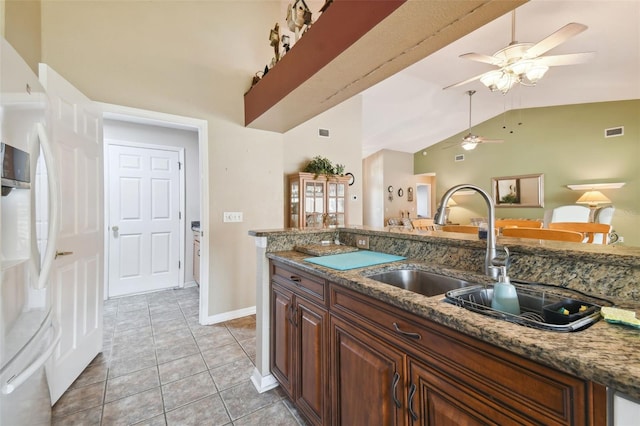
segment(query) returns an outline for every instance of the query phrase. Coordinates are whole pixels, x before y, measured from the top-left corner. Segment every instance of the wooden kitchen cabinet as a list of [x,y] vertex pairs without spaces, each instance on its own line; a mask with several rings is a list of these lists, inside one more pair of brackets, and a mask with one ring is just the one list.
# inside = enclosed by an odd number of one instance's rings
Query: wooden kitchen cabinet
[[388,426],[404,424],[402,407],[404,406],[404,355],[397,349],[380,341],[358,328],[335,317],[331,317],[331,347],[332,371],[331,384],[333,425],[349,425]]
[[347,222],[349,176],[328,176],[322,175],[316,176],[312,173],[299,172],[288,176],[288,195],[287,200],[288,226],[294,228],[320,228],[330,226],[345,226]]
[[[597,425],[606,414],[606,398],[604,387],[545,366],[335,283],[328,283],[296,268],[272,262],[272,371],[304,415],[312,424],[358,425],[473,425],[496,424]],[[316,398],[320,389],[328,389],[330,397]],[[312,384],[313,392],[305,390],[305,381]],[[322,354],[331,361],[324,365]],[[305,359],[304,376],[300,360]],[[301,320],[309,325],[300,327]]]
[[329,357],[328,348],[328,336],[329,315],[324,300],[324,282],[290,270],[282,265],[272,265],[271,318],[271,366],[273,375],[277,378],[286,393],[311,423],[318,425],[326,424],[329,414],[328,390],[327,386]]

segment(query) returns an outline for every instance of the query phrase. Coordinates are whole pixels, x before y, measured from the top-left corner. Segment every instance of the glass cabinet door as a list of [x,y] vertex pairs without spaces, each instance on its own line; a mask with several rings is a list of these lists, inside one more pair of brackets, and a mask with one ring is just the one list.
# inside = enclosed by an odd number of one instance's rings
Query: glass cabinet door
[[299,225],[300,204],[299,183],[298,181],[292,181],[290,184],[290,218],[289,227],[298,227]]
[[324,199],[325,201],[325,186],[323,182],[308,181],[304,181],[305,195],[305,227],[322,227],[323,223],[323,215],[325,212]]
[[328,185],[328,211],[329,215],[328,220],[328,225],[333,226],[345,226],[345,192],[346,184],[338,182],[330,182]]

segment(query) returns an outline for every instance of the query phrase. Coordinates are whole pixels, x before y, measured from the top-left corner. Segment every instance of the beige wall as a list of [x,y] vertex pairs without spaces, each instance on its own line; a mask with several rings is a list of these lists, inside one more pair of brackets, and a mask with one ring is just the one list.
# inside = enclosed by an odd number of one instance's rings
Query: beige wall
[[[379,227],[385,226],[389,218],[400,218],[409,214],[411,218],[417,218],[417,212],[416,183],[423,183],[433,184],[434,180],[433,176],[424,176],[414,175],[413,170],[414,155],[407,153],[389,150],[381,150],[369,156],[363,160],[363,173],[365,177],[364,224],[368,226]],[[408,188],[412,188],[414,194],[412,202],[408,198]],[[388,186],[393,186],[393,200],[389,199]],[[403,196],[398,195],[398,189],[403,189]]]
[[[637,163],[640,158],[640,100],[574,105],[543,108],[525,109],[509,115],[523,124],[515,127],[513,135],[502,131],[504,117],[500,116],[475,126],[473,132],[490,138],[505,138],[505,143],[481,145],[471,152],[454,148],[442,149],[443,144],[459,143],[464,134],[459,134],[414,154],[414,169],[416,173],[435,172],[438,181],[437,190],[438,199],[449,187],[463,183],[475,183],[490,192],[492,177],[544,173],[544,208],[496,208],[496,215],[500,217],[543,218],[544,210],[574,203],[582,193],[568,189],[566,184],[583,184],[603,182],[626,182],[622,189],[602,190],[616,208],[612,224],[617,233],[623,236],[627,245],[640,246],[640,168]],[[486,216],[486,209],[478,195],[456,197],[457,207],[451,209],[450,220],[467,224],[471,217]],[[604,139],[604,128],[624,126],[624,136]],[[465,153],[465,161],[454,162],[454,155]]]
[[[269,1],[166,1],[159,2],[114,1],[58,1],[42,3],[42,59],[94,100],[208,120],[209,142],[210,216],[208,229],[210,233],[210,316],[255,305],[255,242],[248,234],[249,229],[279,228],[283,226],[284,174],[293,165],[320,153],[309,135],[315,124],[303,125],[285,135],[244,128],[243,94],[249,87],[252,76],[269,62],[274,53],[267,40],[269,30],[280,17],[281,3]],[[351,111],[342,113],[336,125],[330,120],[321,124],[336,130],[330,143],[345,144],[339,149],[332,148],[326,154],[356,170],[359,163],[350,151],[360,150],[359,129],[346,129]],[[244,223],[222,223],[224,211],[240,211],[244,213]],[[357,128],[359,117],[357,102],[352,105]]]
[[[345,172],[351,172],[355,179],[354,184],[349,187],[348,214],[348,225],[362,225],[362,189],[363,181],[362,177],[361,144],[361,131],[362,99],[359,95],[317,116],[289,131],[284,136],[284,166],[283,183],[287,174],[301,171],[314,156],[320,156],[328,158],[334,164],[344,164]],[[330,137],[318,137],[318,128],[329,130]]]

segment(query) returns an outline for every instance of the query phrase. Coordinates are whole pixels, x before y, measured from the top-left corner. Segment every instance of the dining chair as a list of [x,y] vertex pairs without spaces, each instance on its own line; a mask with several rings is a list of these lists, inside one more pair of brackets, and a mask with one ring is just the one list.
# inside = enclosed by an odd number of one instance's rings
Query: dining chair
[[478,226],[468,225],[445,225],[441,227],[441,230],[447,232],[456,232],[461,233],[474,234],[478,235],[479,228]]
[[434,220],[432,219],[412,219],[411,222],[413,229],[422,230],[435,230],[436,228],[434,224]]
[[549,240],[573,242],[582,242],[584,238],[583,234],[579,232],[555,229],[539,228],[526,228],[521,227],[517,228],[503,228],[502,235],[506,237],[510,237],[543,240]]
[[[587,243],[593,243],[606,244],[607,237],[611,231],[611,225],[608,224],[596,223],[568,222],[553,222],[549,224],[549,229],[572,231],[581,233],[583,236],[583,241]],[[599,233],[600,235],[597,239],[595,238]]]
[[567,205],[563,206],[560,206],[553,209],[551,214],[550,223],[561,222],[588,222],[590,217],[590,213],[591,211],[588,207],[579,205]]
[[496,219],[495,223],[495,227],[499,229],[502,228],[518,227],[535,228],[543,228],[543,220],[521,219]]

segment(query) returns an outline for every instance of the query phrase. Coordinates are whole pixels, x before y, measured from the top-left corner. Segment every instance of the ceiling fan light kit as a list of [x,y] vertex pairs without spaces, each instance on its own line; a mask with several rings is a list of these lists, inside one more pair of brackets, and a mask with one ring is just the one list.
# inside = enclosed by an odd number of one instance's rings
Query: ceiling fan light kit
[[499,91],[505,94],[517,83],[527,86],[534,86],[545,74],[548,71],[549,67],[534,60],[518,60],[512,64],[505,66],[501,69],[488,72],[480,77],[480,82],[492,91]]
[[472,107],[472,96],[477,92],[474,90],[470,90],[466,92],[469,97],[469,129],[468,133],[464,137],[460,145],[463,149],[468,151],[472,150],[476,148],[478,144],[485,143],[500,143],[504,141],[502,140],[486,139],[480,136],[476,135],[471,132],[472,127],[471,123]]
[[467,53],[459,57],[496,66],[497,70],[490,71],[446,87],[445,89],[456,87],[478,80],[493,92],[500,92],[505,94],[517,84],[528,86],[535,86],[538,81],[542,79],[551,66],[569,65],[583,63],[593,58],[593,52],[580,53],[549,56],[542,56],[547,52],[587,29],[586,25],[575,23],[569,23],[544,39],[537,43],[518,43],[515,39],[515,10],[512,14],[512,41],[508,46],[498,51],[491,56],[475,53]]

